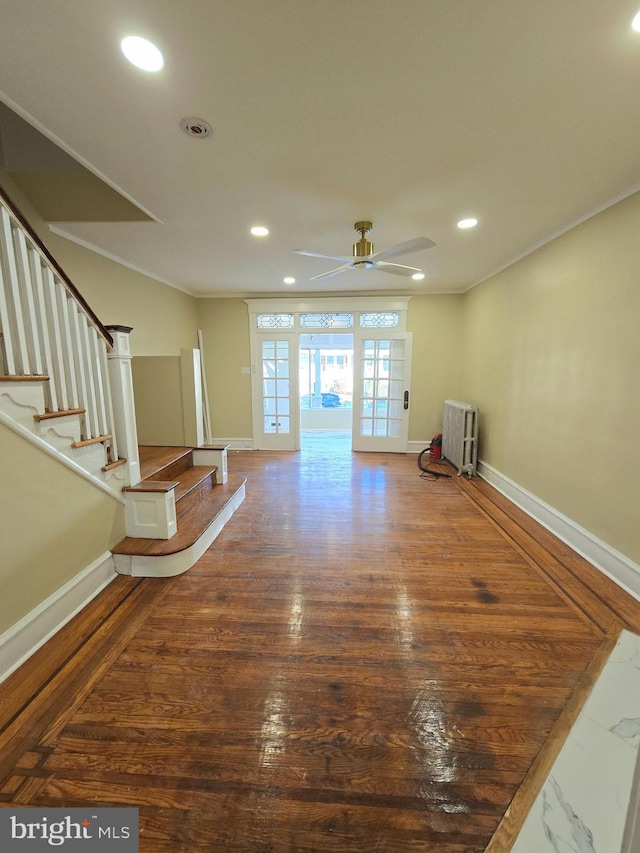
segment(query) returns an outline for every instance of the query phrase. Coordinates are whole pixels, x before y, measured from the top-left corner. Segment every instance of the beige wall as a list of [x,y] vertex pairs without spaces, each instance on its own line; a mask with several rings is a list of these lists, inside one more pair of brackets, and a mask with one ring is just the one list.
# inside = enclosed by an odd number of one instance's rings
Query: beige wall
[[482,436],[479,455],[489,464],[627,556],[640,563],[639,507],[640,457],[638,450],[640,406],[638,371],[640,364],[640,238],[640,194],[635,195],[580,225],[468,293],[465,298],[465,365],[462,396],[480,407]]
[[445,399],[457,399],[460,393],[462,354],[463,295],[427,295],[415,296],[410,300],[407,317],[407,330],[413,333],[412,372],[409,441],[428,442],[436,433],[441,431],[442,407]]
[[136,421],[139,444],[144,445],[184,446],[185,442],[182,389],[181,364],[181,356],[135,356],[132,360],[132,373],[135,392]]
[[4,461],[0,483],[0,582],[0,635],[124,537],[124,511],[120,503],[0,424],[0,457]]
[[242,298],[198,299],[199,324],[203,332],[204,363],[207,377],[213,437],[221,438],[252,438],[251,384],[251,375],[241,374],[241,368],[250,366],[249,320],[246,303]]
[[[9,176],[0,171],[0,184],[23,213],[40,238],[104,325],[116,324],[134,327],[131,337],[131,348],[134,355],[179,355],[180,349],[197,346],[197,303],[194,298],[68,240],[53,233]],[[131,228],[154,227],[132,223]]]

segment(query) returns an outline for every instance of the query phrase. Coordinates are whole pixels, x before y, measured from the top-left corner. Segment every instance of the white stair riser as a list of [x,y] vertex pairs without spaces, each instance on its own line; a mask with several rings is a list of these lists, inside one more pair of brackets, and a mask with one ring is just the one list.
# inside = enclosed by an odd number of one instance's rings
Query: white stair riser
[[11,382],[0,386],[0,407],[6,414],[31,431],[36,432],[36,421],[32,418],[36,414],[44,412],[45,402],[41,384],[33,382],[25,383]]

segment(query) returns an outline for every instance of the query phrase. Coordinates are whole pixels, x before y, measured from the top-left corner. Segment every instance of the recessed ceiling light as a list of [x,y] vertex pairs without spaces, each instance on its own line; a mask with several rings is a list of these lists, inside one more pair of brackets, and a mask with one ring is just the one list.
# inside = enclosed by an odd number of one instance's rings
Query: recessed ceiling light
[[250,229],[251,234],[255,236],[262,237],[266,236],[270,233],[267,227],[261,226],[255,226]]
[[128,60],[137,67],[143,70],[150,71],[158,71],[163,67],[164,63],[162,54],[158,48],[146,39],[135,36],[130,36],[125,38],[121,42],[121,48],[123,53]]
[[285,277],[283,280],[284,284],[291,285],[295,284],[295,278],[291,277]]
[[467,229],[475,227],[478,223],[478,220],[474,218],[466,218],[461,220],[457,224],[458,228],[463,229]]
[[414,280],[419,281],[424,279],[425,278],[425,274],[421,272],[417,272],[419,273],[415,273],[410,277]]
[[637,32],[640,32],[640,10],[635,16],[632,21],[631,25],[633,30]]

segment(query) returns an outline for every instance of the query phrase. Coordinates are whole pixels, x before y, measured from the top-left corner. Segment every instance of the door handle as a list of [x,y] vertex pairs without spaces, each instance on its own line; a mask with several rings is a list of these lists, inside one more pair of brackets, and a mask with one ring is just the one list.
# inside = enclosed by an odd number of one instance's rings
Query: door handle
[[404,401],[403,406],[404,410],[408,410],[409,406],[409,392],[408,390],[404,392]]

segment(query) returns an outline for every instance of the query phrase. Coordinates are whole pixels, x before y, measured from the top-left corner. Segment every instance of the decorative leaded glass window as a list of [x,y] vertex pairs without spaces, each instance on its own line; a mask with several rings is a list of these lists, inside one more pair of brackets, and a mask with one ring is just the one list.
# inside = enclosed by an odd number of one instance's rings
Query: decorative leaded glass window
[[257,326],[259,329],[294,328],[294,313],[275,313],[271,314],[257,314]]
[[353,327],[354,319],[353,313],[300,313],[300,327],[305,328],[349,328]]
[[360,326],[364,328],[393,328],[399,326],[399,312],[395,311],[389,311],[385,312],[360,312]]

